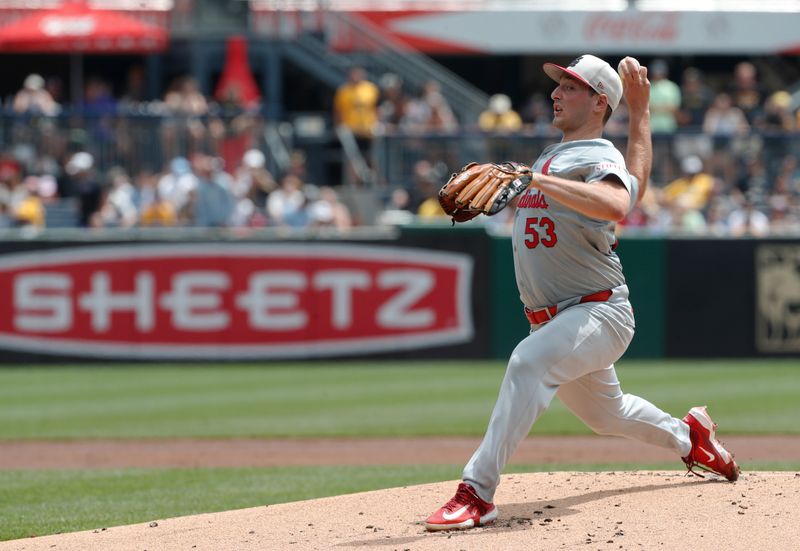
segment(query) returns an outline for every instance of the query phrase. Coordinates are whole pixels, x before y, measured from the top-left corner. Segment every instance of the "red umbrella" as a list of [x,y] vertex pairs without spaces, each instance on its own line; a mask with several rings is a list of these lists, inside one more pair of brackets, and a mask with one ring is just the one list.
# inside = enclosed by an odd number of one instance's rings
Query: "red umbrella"
[[33,53],[141,53],[163,51],[167,48],[168,34],[165,29],[148,24],[118,12],[92,9],[85,1],[67,1],[58,8],[45,9],[0,28],[0,52]]
[[82,96],[83,70],[80,54],[90,53],[95,54],[144,53],[165,51],[169,37],[166,29],[143,22],[135,18],[114,11],[93,9],[83,0],[66,0],[59,8],[44,9],[0,28],[0,53],[55,53],[70,54],[72,88],[71,93],[73,101],[79,101]]

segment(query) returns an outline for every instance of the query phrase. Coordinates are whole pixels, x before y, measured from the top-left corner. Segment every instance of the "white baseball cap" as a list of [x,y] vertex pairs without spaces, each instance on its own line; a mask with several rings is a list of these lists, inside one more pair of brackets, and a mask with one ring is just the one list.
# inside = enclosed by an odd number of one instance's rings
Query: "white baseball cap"
[[70,159],[65,166],[65,170],[69,175],[73,176],[81,172],[87,171],[93,167],[94,161],[93,156],[87,152],[81,151],[75,153]]
[[595,56],[586,54],[580,56],[571,62],[566,68],[552,63],[546,63],[542,66],[546,74],[556,82],[560,82],[561,77],[566,74],[584,83],[600,94],[605,94],[608,98],[608,103],[612,110],[617,108],[622,97],[623,87],[619,74],[605,61]]
[[266,160],[265,156],[260,150],[256,149],[249,149],[243,156],[242,161],[243,165],[247,167],[252,169],[261,168],[265,166]]

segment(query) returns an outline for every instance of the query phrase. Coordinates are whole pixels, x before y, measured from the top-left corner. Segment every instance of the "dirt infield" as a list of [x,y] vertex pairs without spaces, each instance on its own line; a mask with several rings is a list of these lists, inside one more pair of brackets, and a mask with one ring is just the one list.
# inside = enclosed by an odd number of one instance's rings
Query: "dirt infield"
[[172,550],[222,551],[347,550],[416,551],[485,550],[642,549],[712,551],[724,550],[775,550],[792,548],[800,539],[800,523],[796,522],[800,504],[800,473],[744,473],[737,483],[687,477],[677,472],[538,473],[505,476],[496,496],[500,517],[495,525],[456,533],[426,533],[423,519],[453,493],[455,482],[438,483],[233,511],[154,521],[140,524],[0,543],[0,551],[82,551],[104,549],[117,551]]
[[[675,472],[534,473],[505,475],[496,497],[500,515],[496,525],[457,533],[426,533],[423,524],[425,517],[453,494],[455,481],[170,519],[157,519],[141,524],[2,542],[0,551],[76,551],[267,550],[272,551],[348,549],[391,551],[620,549],[703,550],[786,549],[787,542],[800,541],[800,473],[748,472],[748,461],[800,461],[800,438],[783,436],[731,437],[725,440],[745,471],[737,483],[686,476],[679,469],[680,463],[669,452],[634,441],[599,436],[559,437],[533,436],[522,443],[511,463],[560,463],[567,464],[676,462]],[[0,469],[84,469],[150,467],[218,467],[307,465],[426,464],[463,464],[478,444],[477,438],[364,439],[104,440],[49,442],[0,442]]]
[[[14,441],[0,442],[0,469],[20,469],[174,467],[251,467],[297,465],[449,464],[464,464],[480,442],[474,438],[432,437],[428,438],[315,439],[135,440]],[[634,441],[618,438],[594,436],[562,437],[533,436],[523,442],[512,458],[514,464],[536,464],[647,463],[679,461],[668,451]],[[732,450],[743,467],[753,461],[800,461],[800,436],[738,436],[725,439],[727,447]]]

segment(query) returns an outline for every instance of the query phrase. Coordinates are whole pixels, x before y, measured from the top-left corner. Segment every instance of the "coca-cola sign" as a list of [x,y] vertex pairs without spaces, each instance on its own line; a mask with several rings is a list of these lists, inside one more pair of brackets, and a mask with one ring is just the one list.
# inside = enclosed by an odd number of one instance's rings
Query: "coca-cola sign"
[[46,252],[13,254],[0,257],[0,347],[28,352],[126,358],[265,358],[360,354],[443,345],[469,340],[473,333],[470,303],[472,259],[464,254],[393,247],[288,243],[284,244],[198,244],[83,247]]
[[588,16],[584,23],[584,36],[587,41],[604,43],[609,42],[630,43],[634,44],[654,42],[673,43],[679,35],[679,20],[680,14],[674,13],[631,12],[615,13],[597,12],[599,13]]

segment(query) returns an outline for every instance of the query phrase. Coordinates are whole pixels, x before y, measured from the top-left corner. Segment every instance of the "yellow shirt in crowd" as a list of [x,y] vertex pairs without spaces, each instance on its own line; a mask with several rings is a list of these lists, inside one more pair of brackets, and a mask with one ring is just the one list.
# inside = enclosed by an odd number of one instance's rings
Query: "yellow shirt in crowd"
[[503,113],[498,113],[491,111],[485,111],[479,115],[478,127],[483,131],[503,133],[504,132],[514,132],[518,131],[522,128],[523,122],[520,116],[516,111],[511,110]]
[[380,92],[377,86],[369,81],[363,80],[356,83],[347,83],[341,86],[337,91],[334,98],[334,107],[341,123],[351,129],[354,134],[360,137],[371,137],[378,120],[377,106]]
[[705,207],[711,192],[715,181],[711,175],[703,173],[699,173],[692,176],[688,176],[677,179],[665,186],[663,193],[664,199],[670,204],[675,203],[680,197],[682,205],[688,208],[701,209]]
[[15,211],[16,218],[22,222],[38,227],[45,227],[45,210],[39,198],[35,196],[29,196],[22,201],[17,207]]
[[447,217],[446,213],[442,209],[438,197],[429,197],[419,205],[417,214],[421,217],[426,218]]
[[175,225],[177,221],[176,213],[173,207],[170,203],[163,201],[156,201],[145,207],[140,216],[140,225],[145,226],[166,227]]

